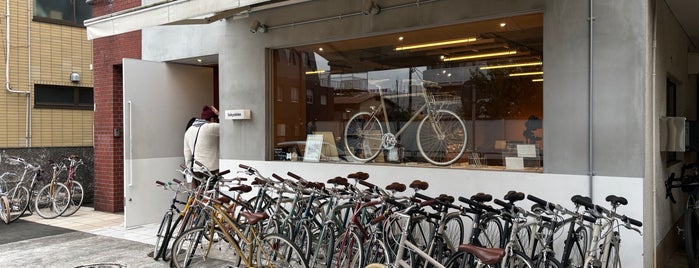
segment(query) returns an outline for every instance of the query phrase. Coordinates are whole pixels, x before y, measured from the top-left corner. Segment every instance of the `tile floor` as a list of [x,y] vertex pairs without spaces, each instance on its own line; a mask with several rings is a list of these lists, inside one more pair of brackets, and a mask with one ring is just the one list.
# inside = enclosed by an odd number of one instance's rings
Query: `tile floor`
[[67,217],[60,217],[53,219],[44,219],[36,214],[24,217],[21,219],[48,225],[70,229],[94,234],[98,235],[124,239],[150,244],[155,244],[155,235],[158,224],[149,224],[126,229],[123,224],[123,213],[113,213],[96,211],[91,207],[82,207],[74,214]]

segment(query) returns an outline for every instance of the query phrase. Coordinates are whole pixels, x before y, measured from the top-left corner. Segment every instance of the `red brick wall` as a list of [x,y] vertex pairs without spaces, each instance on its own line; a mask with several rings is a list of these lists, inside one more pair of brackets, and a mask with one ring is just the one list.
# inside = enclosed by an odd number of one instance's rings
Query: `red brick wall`
[[[95,178],[94,201],[95,210],[113,212],[123,211],[124,200],[123,187],[123,137],[114,137],[114,129],[123,130],[122,59],[126,58],[141,59],[141,31],[136,31],[109,37],[98,38],[93,41],[94,64],[93,62],[95,111],[94,116],[94,154]],[[94,18],[103,15],[141,5],[141,1],[125,0],[117,0],[94,1],[93,10]]]

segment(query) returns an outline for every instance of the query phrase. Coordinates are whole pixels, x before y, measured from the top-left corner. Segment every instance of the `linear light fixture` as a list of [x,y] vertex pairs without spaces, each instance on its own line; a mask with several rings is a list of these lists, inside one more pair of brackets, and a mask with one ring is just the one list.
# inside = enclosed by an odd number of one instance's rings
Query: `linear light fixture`
[[542,78],[538,78],[540,79],[532,79],[532,82],[542,82],[545,80]]
[[542,75],[543,73],[543,71],[538,71],[540,72],[531,72],[515,73],[509,74],[510,77],[521,76],[538,75]]
[[511,50],[509,51],[490,53],[480,54],[464,56],[454,57],[445,57],[441,60],[446,61],[453,61],[464,60],[481,58],[494,57],[510,55],[513,55],[519,53],[515,50]]
[[416,49],[423,48],[450,45],[463,43],[474,42],[478,40],[478,39],[474,37],[462,39],[443,41],[427,43],[404,46],[397,47],[393,50],[398,51]]
[[315,74],[319,74],[324,73],[327,71],[325,70],[316,70],[314,71],[307,71],[304,73],[308,75]]
[[530,66],[535,66],[542,65],[543,63],[539,61],[540,62],[532,62],[524,63],[512,64],[500,65],[496,65],[480,67],[479,69],[482,70],[494,69],[507,68],[521,67]]

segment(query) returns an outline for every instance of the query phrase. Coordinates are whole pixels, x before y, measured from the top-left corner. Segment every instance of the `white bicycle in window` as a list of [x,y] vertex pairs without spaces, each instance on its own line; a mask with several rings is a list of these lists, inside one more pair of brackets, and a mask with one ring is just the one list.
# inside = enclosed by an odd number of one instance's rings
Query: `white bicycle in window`
[[[467,144],[467,132],[463,120],[454,112],[442,108],[447,105],[458,102],[458,97],[447,94],[428,94],[426,89],[422,87],[422,92],[409,94],[398,94],[386,96],[379,89],[380,101],[379,107],[372,107],[372,112],[360,112],[352,116],[345,127],[344,139],[347,153],[359,161],[366,162],[373,160],[380,154],[382,149],[391,150],[398,144],[398,138],[413,122],[420,120],[417,130],[416,139],[419,151],[425,160],[435,165],[445,166],[453,163],[460,159],[464,152]],[[388,120],[385,99],[416,96],[424,98],[424,103],[401,128],[394,133]]]

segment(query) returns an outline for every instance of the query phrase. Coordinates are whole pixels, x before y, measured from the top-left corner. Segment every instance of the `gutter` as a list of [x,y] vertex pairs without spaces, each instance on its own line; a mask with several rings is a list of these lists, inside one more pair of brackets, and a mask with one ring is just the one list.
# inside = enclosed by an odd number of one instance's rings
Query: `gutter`
[[[17,90],[13,89],[10,82],[10,5],[10,1],[6,1],[5,18],[6,16],[6,39],[5,62],[5,87],[7,91],[11,93],[24,94],[26,95],[26,111],[25,118],[26,122],[25,129],[25,142],[27,147],[31,147],[31,92],[29,89],[25,91]],[[28,12],[27,33],[28,37],[27,39],[28,59],[28,79],[31,84],[31,10],[32,0],[27,0]]]

